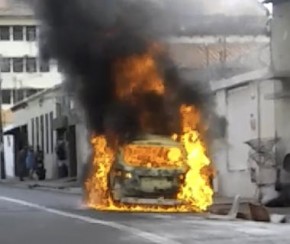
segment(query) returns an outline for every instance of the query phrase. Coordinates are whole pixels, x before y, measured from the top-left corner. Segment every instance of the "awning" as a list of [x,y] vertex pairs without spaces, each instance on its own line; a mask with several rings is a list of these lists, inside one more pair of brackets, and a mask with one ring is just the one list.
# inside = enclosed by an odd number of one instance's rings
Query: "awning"
[[17,130],[22,126],[16,125],[9,125],[3,128],[3,134],[6,135],[14,135],[16,131]]

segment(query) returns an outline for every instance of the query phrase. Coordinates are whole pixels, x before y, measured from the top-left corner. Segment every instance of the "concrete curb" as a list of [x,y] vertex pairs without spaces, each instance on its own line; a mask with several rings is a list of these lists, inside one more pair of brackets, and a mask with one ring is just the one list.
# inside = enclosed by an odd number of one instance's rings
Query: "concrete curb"
[[80,195],[81,197],[82,193],[80,189],[80,191],[72,191],[73,188],[67,188],[63,187],[65,188],[58,187],[42,186],[28,186],[28,188],[32,190],[47,191],[63,193],[67,194],[76,195]]
[[78,192],[68,190],[73,188],[59,187],[55,187],[42,185],[36,184],[38,183],[32,184],[19,184],[3,182],[0,181],[0,185],[7,187],[15,188],[20,189],[26,189],[42,191],[54,192],[67,194],[72,195],[76,195],[80,196],[82,195],[82,191],[81,190]]

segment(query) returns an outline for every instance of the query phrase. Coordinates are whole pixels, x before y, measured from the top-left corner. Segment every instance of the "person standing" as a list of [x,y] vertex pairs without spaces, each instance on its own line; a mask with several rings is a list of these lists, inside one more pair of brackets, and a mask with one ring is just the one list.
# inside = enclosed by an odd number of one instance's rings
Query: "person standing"
[[44,166],[44,156],[43,152],[40,147],[41,146],[37,146],[36,153],[36,173],[38,177],[39,180],[45,180],[46,176],[46,170]]
[[24,177],[26,172],[26,161],[27,153],[27,149],[28,148],[24,147],[19,151],[18,158],[17,163],[18,163],[17,167],[18,175],[20,181],[24,181]]
[[44,157],[43,152],[40,146],[37,146],[36,151],[36,161],[37,165],[44,165]]
[[68,177],[67,157],[66,146],[65,142],[63,140],[59,140],[56,149],[56,154],[58,162],[59,176],[59,178],[63,178]]
[[35,153],[32,147],[29,147],[28,152],[27,150],[26,161],[26,166],[29,172],[29,178],[32,179],[33,179],[33,177],[35,170],[36,164],[36,160]]

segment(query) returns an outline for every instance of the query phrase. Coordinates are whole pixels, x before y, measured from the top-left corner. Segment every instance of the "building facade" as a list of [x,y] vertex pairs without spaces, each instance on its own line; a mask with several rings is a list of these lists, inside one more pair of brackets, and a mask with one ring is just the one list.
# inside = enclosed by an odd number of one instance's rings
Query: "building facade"
[[214,143],[213,161],[217,169],[218,191],[221,195],[233,197],[238,194],[244,197],[253,198],[266,202],[280,194],[277,189],[288,185],[290,180],[290,134],[289,121],[290,117],[289,104],[290,93],[289,78],[290,71],[288,50],[290,42],[288,37],[289,29],[289,14],[290,0],[266,0],[265,3],[273,3],[273,17],[271,21],[271,52],[269,65],[263,68],[226,79],[211,82],[211,86],[216,98],[217,112],[228,120],[227,136],[225,141]]
[[2,93],[3,109],[7,109],[19,101],[36,93],[41,90],[45,89],[60,83],[62,79],[57,66],[56,62],[40,59],[38,44],[39,34],[38,23],[32,10],[23,1],[15,0],[0,0],[0,52],[2,88]]
[[9,137],[13,145],[9,145],[6,137],[5,145],[6,149],[5,154],[10,160],[6,160],[6,169],[9,169],[9,177],[17,176],[17,155],[20,149],[25,145],[29,145],[36,149],[38,145],[44,153],[44,164],[47,171],[47,179],[54,179],[59,177],[58,172],[58,162],[56,152],[57,141],[63,140],[67,142],[67,147],[68,157],[67,164],[70,177],[81,177],[83,165],[87,162],[87,158],[89,154],[88,134],[83,117],[79,114],[81,110],[77,109],[73,99],[65,94],[61,85],[57,85],[52,88],[47,89],[32,96],[14,105],[11,109],[13,113],[13,125],[5,129],[5,135]]
[[232,197],[238,194],[244,197],[257,199],[264,202],[277,196],[275,188],[278,182],[285,184],[290,183],[290,164],[289,160],[290,154],[290,130],[288,121],[290,117],[289,104],[290,91],[289,82],[289,78],[276,77],[271,69],[264,69],[229,78],[231,79],[212,82],[212,88],[215,94],[218,114],[225,117],[228,122],[227,136],[225,142],[217,142],[214,149],[213,161],[217,169],[218,184],[219,194]]

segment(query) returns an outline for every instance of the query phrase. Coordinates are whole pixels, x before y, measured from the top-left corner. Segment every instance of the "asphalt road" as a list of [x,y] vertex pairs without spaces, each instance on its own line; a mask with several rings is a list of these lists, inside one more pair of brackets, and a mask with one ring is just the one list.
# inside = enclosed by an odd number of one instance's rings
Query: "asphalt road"
[[155,214],[133,213],[111,213],[99,212],[87,209],[82,206],[78,196],[68,195],[59,193],[45,192],[34,190],[10,188],[5,186],[0,186],[0,244],[26,243],[33,244],[94,244],[98,243],[105,244],[138,244],[149,243],[158,244],[162,243],[167,244],[179,244],[220,243],[224,244],[231,243],[290,243],[290,225],[283,225],[261,224],[257,223],[240,221],[232,222],[206,220],[201,217],[190,214]]

